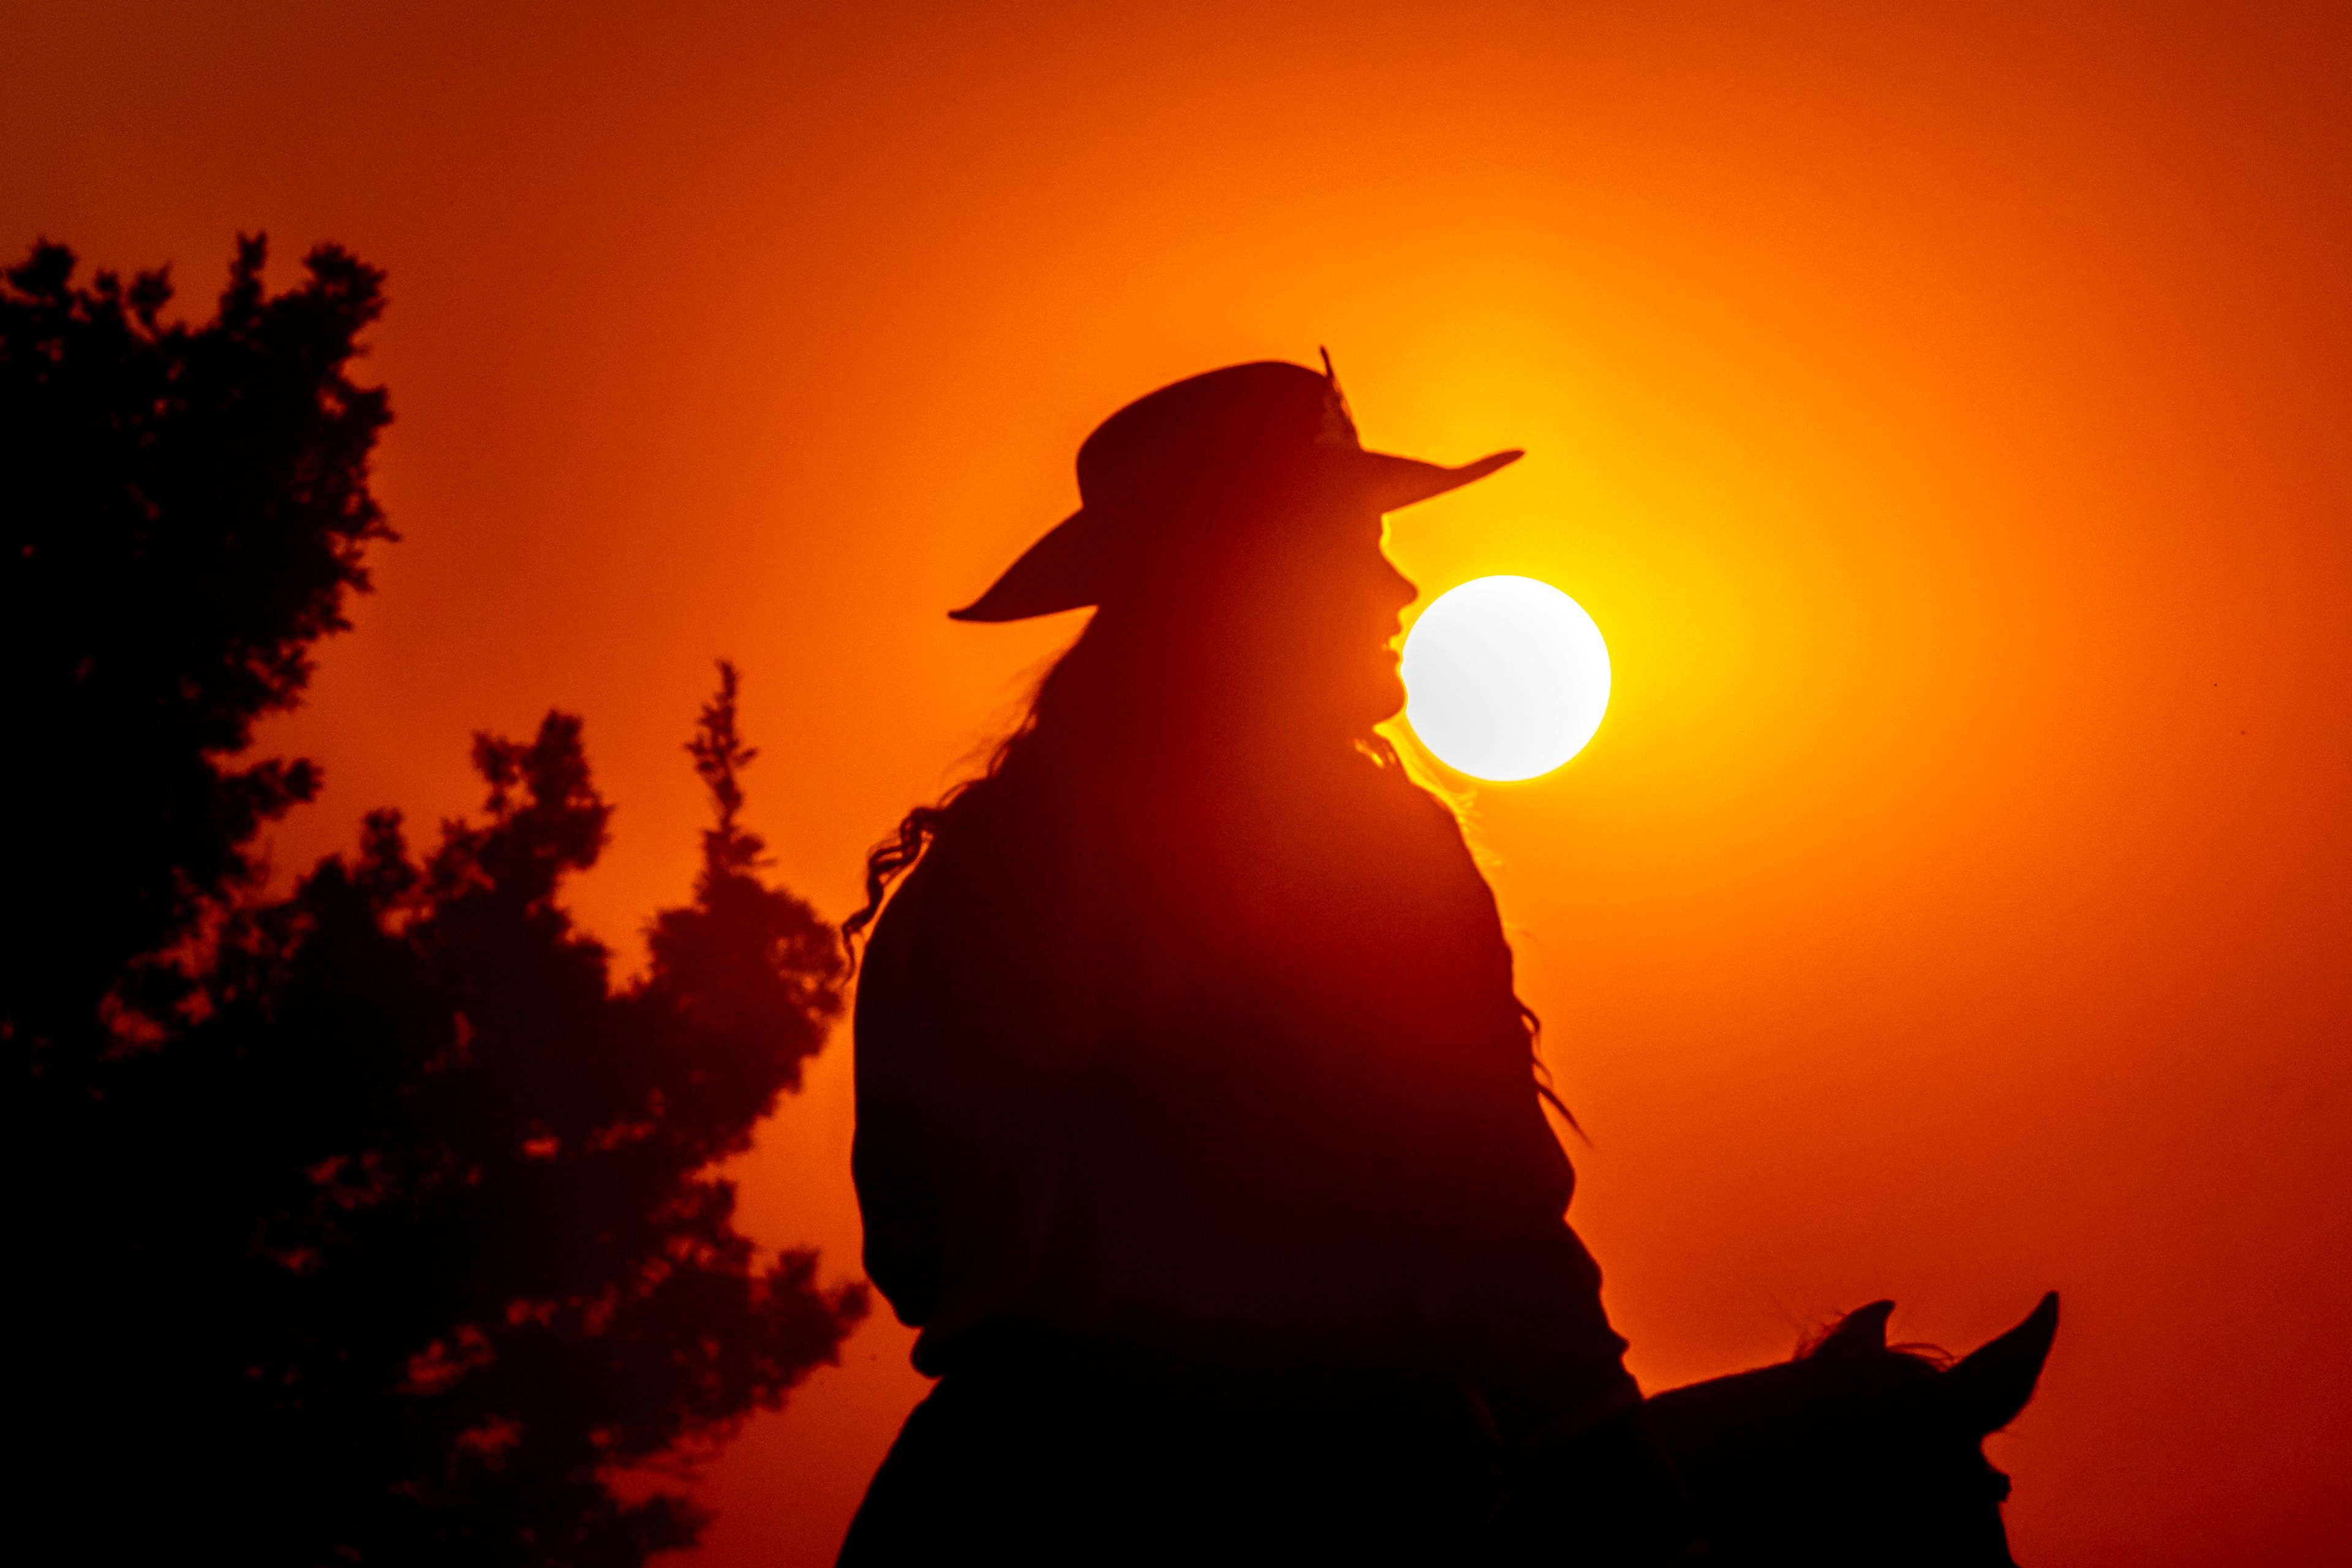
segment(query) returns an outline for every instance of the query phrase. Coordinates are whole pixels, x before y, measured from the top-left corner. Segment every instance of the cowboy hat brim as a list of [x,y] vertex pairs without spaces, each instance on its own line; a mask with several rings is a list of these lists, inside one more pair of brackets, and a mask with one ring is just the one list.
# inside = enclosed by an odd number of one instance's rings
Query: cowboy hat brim
[[[1103,521],[1081,508],[1034,543],[972,604],[949,613],[951,619],[974,623],[1009,622],[1099,604],[1108,585],[1110,562]],[[1347,479],[1384,514],[1465,486],[1517,461],[1524,453],[1515,449],[1497,452],[1467,464],[1449,467],[1379,452],[1351,451],[1347,454]]]

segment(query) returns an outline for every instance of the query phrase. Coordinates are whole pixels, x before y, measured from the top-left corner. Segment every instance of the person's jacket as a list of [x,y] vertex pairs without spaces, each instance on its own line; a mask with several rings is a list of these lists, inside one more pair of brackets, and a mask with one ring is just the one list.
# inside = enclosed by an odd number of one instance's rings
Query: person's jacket
[[1352,753],[1246,778],[1030,758],[971,790],[881,914],[862,964],[856,1014],[857,1127],[854,1158],[870,1277],[919,1336],[916,1364],[934,1375],[1041,1336],[1213,1364],[1271,1363],[1451,1380],[1476,1389],[1505,1436],[1578,1429],[1637,1399],[1599,1299],[1599,1271],[1564,1218],[1574,1176],[1540,1105],[1528,1032],[1494,900],[1449,810],[1386,764]]

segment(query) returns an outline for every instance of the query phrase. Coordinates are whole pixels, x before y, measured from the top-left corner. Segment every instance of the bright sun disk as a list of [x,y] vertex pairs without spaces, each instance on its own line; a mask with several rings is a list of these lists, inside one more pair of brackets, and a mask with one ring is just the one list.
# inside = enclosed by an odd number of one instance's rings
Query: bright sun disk
[[1500,575],[1472,579],[1440,595],[1413,621],[1401,658],[1408,721],[1420,742],[1450,768],[1482,780],[1506,782],[1532,779],[1559,767],[1579,752],[1596,732],[1609,701],[1612,671],[1606,645],[1595,622],[1573,599],[1546,583],[1522,576]]

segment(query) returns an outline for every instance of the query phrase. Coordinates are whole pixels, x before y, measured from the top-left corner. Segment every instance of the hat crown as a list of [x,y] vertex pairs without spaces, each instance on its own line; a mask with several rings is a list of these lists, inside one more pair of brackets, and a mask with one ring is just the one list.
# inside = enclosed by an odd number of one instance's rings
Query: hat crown
[[1161,591],[1166,575],[1155,569],[1171,549],[1211,548],[1219,527],[1262,527],[1285,510],[1277,503],[1323,492],[1343,496],[1363,514],[1382,514],[1470,483],[1521,456],[1513,449],[1453,468],[1363,449],[1327,353],[1323,374],[1285,362],[1258,362],[1225,367],[1167,385],[1125,406],[1102,423],[1081,446],[1076,464],[1083,507],[1030,546],[979,599],[950,615],[963,621],[1002,622],[1105,603],[1118,594]]
[[1076,464],[1081,500],[1088,510],[1115,510],[1252,479],[1324,447],[1360,448],[1350,415],[1333,378],[1297,364],[1267,361],[1228,366],[1172,384],[1134,401],[1105,420],[1081,445]]

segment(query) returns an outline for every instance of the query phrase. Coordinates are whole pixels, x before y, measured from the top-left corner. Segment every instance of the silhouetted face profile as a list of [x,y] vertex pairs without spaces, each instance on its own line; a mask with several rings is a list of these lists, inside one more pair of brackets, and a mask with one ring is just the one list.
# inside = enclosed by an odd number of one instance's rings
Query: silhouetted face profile
[[1402,612],[1418,592],[1384,553],[1382,516],[1366,502],[1326,496],[1302,501],[1282,517],[1240,520],[1232,545],[1163,583],[1150,605],[1115,605],[1103,612],[1109,619],[1139,621],[1145,646],[1152,705],[1194,730],[1247,743],[1314,745],[1346,741],[1395,713],[1404,701],[1396,644]]

